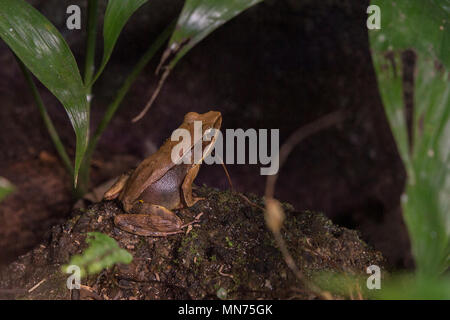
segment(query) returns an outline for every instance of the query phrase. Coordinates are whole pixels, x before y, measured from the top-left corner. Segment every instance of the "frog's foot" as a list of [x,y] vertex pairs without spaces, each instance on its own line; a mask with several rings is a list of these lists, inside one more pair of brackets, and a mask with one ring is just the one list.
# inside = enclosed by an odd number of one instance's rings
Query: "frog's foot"
[[194,205],[199,201],[206,200],[206,198],[202,197],[192,197],[188,205],[188,207],[190,207]]
[[192,206],[197,202],[201,200],[204,200],[204,198],[199,198],[193,197],[192,192],[192,185],[194,180],[197,175],[200,168],[200,164],[193,166],[189,171],[184,180],[181,187],[183,203],[188,207]]
[[143,236],[152,236],[161,237],[184,232],[182,230],[183,225],[181,219],[171,211],[161,206],[143,203],[133,207],[133,212],[141,212],[136,214],[121,214],[116,216],[114,220],[115,225],[124,231]]
[[132,173],[133,173],[133,170],[130,170],[130,171],[121,175],[116,181],[106,192],[103,197],[104,200],[112,200],[118,197]]
[[142,236],[147,236],[162,237],[175,234],[182,233],[182,224],[179,229],[174,229],[173,226],[169,225],[162,221],[156,218],[156,220],[152,215],[144,214],[122,214],[116,216],[114,220],[115,225],[121,229],[127,232]]

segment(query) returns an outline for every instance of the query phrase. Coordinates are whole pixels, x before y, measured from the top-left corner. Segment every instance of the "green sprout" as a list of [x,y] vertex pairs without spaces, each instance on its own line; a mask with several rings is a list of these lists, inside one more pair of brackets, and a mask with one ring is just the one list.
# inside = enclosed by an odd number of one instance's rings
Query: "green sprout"
[[66,272],[70,265],[75,265],[80,268],[82,277],[99,273],[103,270],[111,267],[116,264],[130,264],[133,258],[131,254],[124,249],[120,248],[115,240],[105,234],[97,232],[89,232],[86,241],[90,246],[80,255],[72,256],[68,265],[63,266],[63,272]]

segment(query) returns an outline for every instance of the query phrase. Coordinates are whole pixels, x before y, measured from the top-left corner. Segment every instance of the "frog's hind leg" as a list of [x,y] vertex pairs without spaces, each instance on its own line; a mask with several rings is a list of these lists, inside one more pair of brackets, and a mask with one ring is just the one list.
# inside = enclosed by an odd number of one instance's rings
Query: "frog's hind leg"
[[192,192],[192,184],[196,177],[198,173],[200,168],[200,164],[197,164],[190,169],[186,175],[181,187],[182,193],[182,197],[184,204],[188,207],[190,207],[200,200],[204,200],[204,198],[199,198],[193,197]]
[[112,200],[117,198],[123,189],[129,178],[133,172],[135,170],[130,170],[130,171],[121,175],[116,181],[105,193],[103,197],[104,200]]
[[121,214],[116,216],[114,220],[115,225],[124,231],[143,236],[166,236],[183,232],[181,229],[184,227],[180,218],[171,211],[162,206],[144,203],[138,203],[132,207],[132,214]]

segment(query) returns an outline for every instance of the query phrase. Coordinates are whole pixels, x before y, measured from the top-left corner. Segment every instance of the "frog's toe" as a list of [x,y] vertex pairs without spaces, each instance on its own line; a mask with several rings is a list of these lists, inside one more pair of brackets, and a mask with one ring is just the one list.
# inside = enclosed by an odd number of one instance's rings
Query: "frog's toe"
[[192,205],[196,204],[198,201],[206,200],[206,198],[202,197],[193,197],[192,201]]

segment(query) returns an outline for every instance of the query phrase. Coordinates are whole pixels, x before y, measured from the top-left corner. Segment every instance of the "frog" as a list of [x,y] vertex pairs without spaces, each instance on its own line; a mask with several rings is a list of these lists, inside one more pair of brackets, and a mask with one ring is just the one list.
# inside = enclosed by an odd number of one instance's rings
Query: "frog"
[[[179,129],[188,130],[191,140],[181,148],[176,149],[180,159],[174,163],[172,155],[174,148],[180,145],[178,141],[168,138],[156,152],[145,159],[134,169],[122,175],[118,179],[104,195],[103,200],[112,200],[117,199],[121,204],[125,214],[119,214],[114,217],[114,224],[123,231],[142,236],[162,237],[182,233],[185,227],[197,222],[197,219],[185,224],[172,210],[180,209],[192,206],[203,198],[194,197],[192,191],[192,185],[198,173],[204,158],[210,154],[213,149],[222,120],[222,114],[217,111],[210,111],[202,114],[191,112],[187,113]],[[201,159],[194,161],[194,149],[201,143],[202,150]],[[201,134],[194,134],[195,121],[201,121]],[[181,161],[186,158],[190,161]]]

